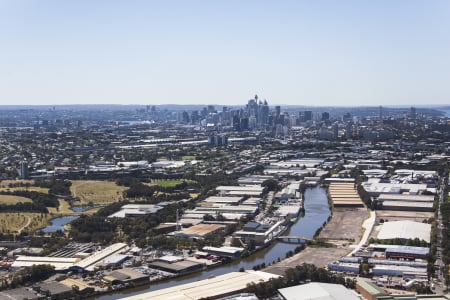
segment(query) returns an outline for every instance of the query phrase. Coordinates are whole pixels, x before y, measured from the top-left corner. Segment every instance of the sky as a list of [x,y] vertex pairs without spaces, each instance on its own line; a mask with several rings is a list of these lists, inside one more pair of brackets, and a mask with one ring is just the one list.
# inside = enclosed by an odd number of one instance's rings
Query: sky
[[122,0],[0,0],[0,105],[117,104],[244,104],[256,94],[271,105],[283,105],[348,106],[450,104],[450,0],[354,0],[267,1],[261,0],[166,0],[154,1]]

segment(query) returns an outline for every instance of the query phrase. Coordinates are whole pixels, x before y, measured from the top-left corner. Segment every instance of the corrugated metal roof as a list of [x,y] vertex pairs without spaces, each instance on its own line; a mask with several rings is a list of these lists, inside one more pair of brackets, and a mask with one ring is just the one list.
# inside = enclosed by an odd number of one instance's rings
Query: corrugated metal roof
[[216,297],[243,290],[249,283],[253,282],[266,281],[270,278],[279,277],[276,275],[258,271],[247,271],[245,272],[233,272],[212,278],[172,287],[138,295],[122,298],[126,300],[186,300],[199,299],[209,297]]

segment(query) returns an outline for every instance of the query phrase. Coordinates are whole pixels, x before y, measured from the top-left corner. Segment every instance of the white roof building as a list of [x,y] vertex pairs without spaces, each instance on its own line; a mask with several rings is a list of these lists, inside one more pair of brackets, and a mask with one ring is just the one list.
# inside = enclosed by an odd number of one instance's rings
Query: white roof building
[[346,288],[342,285],[337,284],[323,283],[315,282],[286,288],[279,289],[279,293],[283,299],[288,300],[360,300],[361,298],[353,291]]
[[418,238],[427,242],[430,243],[431,225],[429,224],[417,222],[407,220],[405,221],[392,221],[383,223],[380,230],[378,234],[378,239],[393,239],[397,238],[404,239],[413,239]]
[[30,267],[34,265],[44,265],[44,264],[53,266],[57,271],[61,270],[65,270],[71,267],[75,263],[80,259],[78,258],[54,257],[30,256],[19,256],[11,266],[11,267],[16,268],[26,267]]
[[108,216],[108,218],[119,217],[117,218],[134,217],[146,215],[153,214],[157,212],[163,208],[164,207],[160,205],[146,204],[128,204],[123,206],[122,206],[120,211],[117,212]]

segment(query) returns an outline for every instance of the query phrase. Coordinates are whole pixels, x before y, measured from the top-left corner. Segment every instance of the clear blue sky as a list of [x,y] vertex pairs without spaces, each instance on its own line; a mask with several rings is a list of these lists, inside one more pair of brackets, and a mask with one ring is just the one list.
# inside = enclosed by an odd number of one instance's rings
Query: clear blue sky
[[450,104],[450,0],[323,1],[319,0],[302,1],[222,0],[143,1],[85,0],[0,0],[0,104],[170,104],[243,104],[256,93],[271,104],[326,105],[389,105]]

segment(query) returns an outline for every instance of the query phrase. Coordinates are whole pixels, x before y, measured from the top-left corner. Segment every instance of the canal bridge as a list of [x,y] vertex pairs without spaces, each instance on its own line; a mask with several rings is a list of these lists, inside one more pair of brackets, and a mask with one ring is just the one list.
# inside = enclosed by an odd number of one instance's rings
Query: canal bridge
[[281,236],[277,237],[277,240],[284,242],[291,243],[299,243],[297,244],[307,243],[307,242],[312,240],[313,239],[309,238],[303,236],[288,235],[284,236]]

